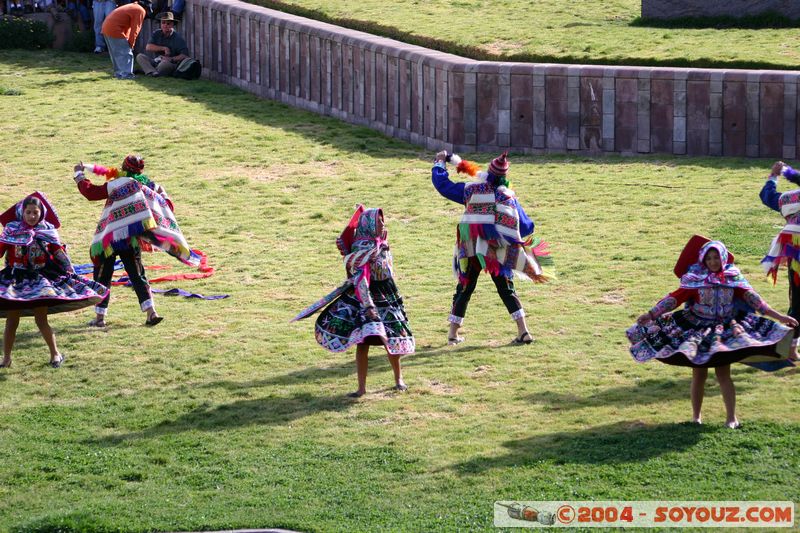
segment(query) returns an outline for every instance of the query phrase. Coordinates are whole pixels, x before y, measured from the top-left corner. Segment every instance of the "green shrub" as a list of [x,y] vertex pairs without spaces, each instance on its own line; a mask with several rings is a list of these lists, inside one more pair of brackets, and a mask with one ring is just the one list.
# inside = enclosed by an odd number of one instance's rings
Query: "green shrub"
[[94,32],[91,30],[82,31],[73,26],[73,31],[71,37],[65,46],[65,50],[75,52],[92,52],[95,46],[95,39]]
[[17,18],[5,17],[0,20],[0,49],[8,49],[12,48],[25,49],[38,49],[50,47],[53,41],[53,35],[45,23],[27,18]]

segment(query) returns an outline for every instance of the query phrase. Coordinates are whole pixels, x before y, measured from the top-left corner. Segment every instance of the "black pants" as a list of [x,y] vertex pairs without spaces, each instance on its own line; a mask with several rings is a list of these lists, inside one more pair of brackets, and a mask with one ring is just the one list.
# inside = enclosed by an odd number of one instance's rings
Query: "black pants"
[[[458,283],[453,299],[453,304],[451,313],[454,317],[463,318],[472,295],[475,289],[481,270],[480,263],[474,258],[470,258],[468,270],[466,275],[468,280],[466,285]],[[496,287],[497,292],[510,314],[514,314],[522,309],[521,303],[517,295],[512,281],[503,276],[497,276],[491,275],[492,279]]]
[[138,248],[133,248],[126,250],[118,251],[108,257],[104,257],[99,264],[95,264],[93,275],[95,281],[109,288],[109,290],[105,298],[97,307],[105,310],[109,306],[111,282],[114,271],[114,264],[118,255],[122,263],[139,301],[140,305],[152,298],[149,285],[146,277],[145,270],[141,261],[141,250]]
[[[799,273],[792,269],[790,263],[788,272],[789,278],[789,296],[790,306],[788,311],[788,315],[800,321],[800,284],[797,283],[796,278]],[[800,326],[794,330],[794,338],[798,338],[800,335]]]

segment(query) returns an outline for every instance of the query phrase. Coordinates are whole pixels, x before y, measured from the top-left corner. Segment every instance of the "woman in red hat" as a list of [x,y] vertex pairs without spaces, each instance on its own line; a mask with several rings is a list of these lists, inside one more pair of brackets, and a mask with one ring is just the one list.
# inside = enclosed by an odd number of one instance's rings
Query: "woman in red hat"
[[[457,228],[454,272],[459,281],[456,288],[449,318],[448,344],[457,344],[465,340],[457,334],[463,323],[467,308],[481,271],[490,273],[498,294],[517,326],[517,336],[512,342],[516,344],[530,344],[533,340],[526,323],[524,310],[515,290],[513,279],[517,276],[537,282],[548,281],[548,276],[543,272],[542,264],[552,264],[546,243],[532,237],[534,225],[519,203],[507,179],[509,164],[506,152],[491,161],[486,172],[481,172],[475,163],[462,160],[459,156],[442,151],[437,154],[432,171],[432,183],[440,194],[451,201],[464,205],[465,211]],[[447,171],[447,162],[454,164],[458,172],[477,178],[473,183],[452,182]]]
[[[626,331],[631,344],[630,351],[636,361],[643,362],[654,359],[667,364],[693,367],[691,395],[694,422],[701,423],[701,411],[708,368],[714,367],[726,410],[726,426],[736,429],[740,426],[735,413],[735,390],[730,374],[730,365],[735,362],[750,362],[782,359],[777,350],[787,350],[797,320],[772,309],[756,292],[734,264],[733,257],[723,243],[695,235],[686,246],[675,268],[675,273],[680,279],[680,287],[660,300],[652,309],[638,317],[637,323]],[[781,324],[755,314],[755,312],[783,323]],[[683,309],[673,312],[680,304],[686,304]]]
[[59,368],[65,358],[58,350],[53,332],[46,315],[78,309],[100,303],[107,291],[104,286],[76,275],[57,231],[60,226],[58,216],[43,194],[35,192],[13,206],[0,216],[0,223],[4,225],[0,240],[0,257],[4,255],[6,259],[6,266],[0,273],[0,317],[6,318],[3,340],[3,359],[0,367],[6,368],[11,366],[11,355],[20,316],[34,316],[36,324],[50,350],[50,367]]
[[384,346],[394,375],[396,391],[406,391],[407,387],[403,379],[400,359],[403,355],[412,354],[415,350],[415,340],[409,325],[402,298],[394,280],[393,261],[388,242],[388,233],[384,227],[383,211],[379,208],[366,209],[360,204],[345,229],[337,240],[337,246],[343,257],[347,279],[340,287],[299,313],[292,321],[307,318],[326,305],[315,323],[315,336],[318,343],[329,351],[340,352],[356,345],[357,390],[347,395],[355,399],[366,394],[366,381],[368,369],[368,353],[371,345]]

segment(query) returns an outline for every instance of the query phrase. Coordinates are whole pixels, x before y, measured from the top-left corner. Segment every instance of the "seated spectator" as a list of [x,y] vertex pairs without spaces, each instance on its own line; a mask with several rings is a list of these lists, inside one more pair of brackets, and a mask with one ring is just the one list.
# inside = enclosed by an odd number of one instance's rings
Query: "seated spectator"
[[146,75],[155,77],[162,76],[171,76],[181,61],[189,57],[189,51],[184,39],[174,28],[177,21],[172,12],[164,12],[156,17],[160,22],[160,29],[153,32],[145,49],[148,54],[138,54],[136,58],[137,62]]

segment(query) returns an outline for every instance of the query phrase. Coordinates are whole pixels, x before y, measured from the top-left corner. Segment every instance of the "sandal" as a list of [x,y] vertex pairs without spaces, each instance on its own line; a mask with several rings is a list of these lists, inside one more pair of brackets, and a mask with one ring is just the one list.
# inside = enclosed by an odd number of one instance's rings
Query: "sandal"
[[393,390],[402,392],[408,390],[408,386],[405,384],[396,384],[393,388]]
[[104,320],[99,320],[95,318],[90,321],[86,326],[100,328],[105,328],[106,324]]
[[57,359],[49,361],[49,365],[53,368],[60,368],[66,358],[66,356],[62,354],[58,354]]
[[512,342],[512,344],[531,344],[534,340],[530,333],[526,331],[526,332],[515,338]]
[[349,398],[359,398],[365,394],[366,393],[356,391],[354,392],[348,393],[347,396]]
[[146,326],[151,326],[151,327],[156,325],[163,321],[164,317],[160,316],[155,316],[147,319],[145,323]]
[[742,428],[742,424],[741,423],[737,421],[737,422],[733,424],[729,424],[727,423],[725,424],[726,428],[734,430],[737,430]]
[[448,345],[456,345],[461,343],[465,341],[464,337],[457,336],[455,337],[449,337],[448,340]]

